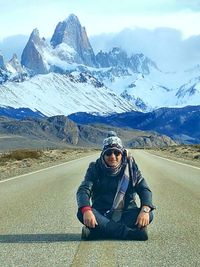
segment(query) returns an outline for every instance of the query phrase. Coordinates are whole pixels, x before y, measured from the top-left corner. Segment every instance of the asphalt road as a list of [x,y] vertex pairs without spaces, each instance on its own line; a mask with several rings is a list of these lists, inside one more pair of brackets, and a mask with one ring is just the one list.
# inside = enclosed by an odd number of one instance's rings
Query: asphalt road
[[47,267],[82,266],[86,267],[105,266],[137,266],[171,266],[193,266],[200,266],[200,168],[196,168],[163,159],[142,151],[134,151],[135,158],[154,194],[154,203],[157,207],[154,222],[149,227],[149,240],[145,242],[131,241],[80,241],[81,224],[76,220],[76,211],[75,192],[90,161],[96,157],[91,156],[66,163],[66,164],[0,183],[0,267]]

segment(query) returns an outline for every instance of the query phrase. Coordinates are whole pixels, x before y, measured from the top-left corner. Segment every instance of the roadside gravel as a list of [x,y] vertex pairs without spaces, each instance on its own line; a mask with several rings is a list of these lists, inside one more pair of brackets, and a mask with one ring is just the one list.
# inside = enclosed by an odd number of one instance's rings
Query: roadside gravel
[[21,160],[3,160],[0,154],[0,180],[8,179],[8,178],[24,174],[35,171],[52,166],[82,157],[93,154],[98,151],[97,150],[91,149],[68,149],[58,150],[54,149],[56,150],[51,150],[41,151],[41,156],[37,159],[32,158],[32,159],[28,158]]

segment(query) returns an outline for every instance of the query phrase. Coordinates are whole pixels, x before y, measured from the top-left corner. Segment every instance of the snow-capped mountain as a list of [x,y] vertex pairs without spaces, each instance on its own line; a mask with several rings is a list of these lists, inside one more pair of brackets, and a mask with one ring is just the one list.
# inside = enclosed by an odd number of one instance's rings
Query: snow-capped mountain
[[34,110],[38,110],[47,115],[67,114],[81,111],[106,113],[119,112],[136,109],[146,111],[162,107],[174,107],[200,104],[200,95],[199,91],[200,83],[200,67],[180,73],[165,73],[160,70],[156,63],[141,53],[137,54],[129,55],[122,49],[117,47],[113,48],[111,52],[105,52],[101,51],[95,56],[84,27],[82,27],[77,17],[72,14],[65,20],[58,23],[52,36],[50,43],[40,36],[38,29],[34,29],[22,53],[21,64],[15,56],[7,63],[4,62],[2,54],[0,57],[0,89],[1,95],[0,106],[23,107],[28,107]]
[[108,67],[117,68],[115,67],[120,68],[118,67],[125,69],[130,70],[135,73],[139,73],[148,74],[150,73],[150,68],[152,67],[156,69],[158,69],[156,65],[153,61],[146,57],[142,54],[135,54],[129,57],[128,56],[126,52],[122,49],[117,47],[114,47],[109,53],[100,51],[96,56],[96,60],[99,67],[104,68],[110,68]]
[[200,75],[199,77],[192,79],[187,83],[181,86],[177,92],[176,95],[178,99],[177,104],[179,105],[183,105],[186,103],[190,104],[191,105],[199,105],[200,103]]
[[48,55],[49,48],[50,49],[44,38],[40,38],[38,29],[34,29],[31,34],[27,44],[26,45],[24,49],[22,54],[21,61],[22,65],[26,67],[29,71],[30,73],[34,75],[39,74],[46,74],[49,72],[49,68],[47,60],[45,58],[45,51]]
[[94,67],[96,66],[96,62],[94,53],[91,45],[90,44],[85,28],[81,26],[81,25],[76,15],[71,14],[65,21],[61,22],[59,22],[57,26],[51,39],[51,43],[54,48],[62,44],[66,44],[69,47],[75,51],[73,51],[74,55],[74,62],[85,65]]
[[12,58],[9,62],[5,63],[4,60],[3,55],[0,54],[0,85],[8,81],[22,82],[27,78],[28,74],[25,68],[23,67],[22,66],[15,53]]
[[28,108],[34,111],[39,111],[48,116],[65,114],[63,115],[68,115],[75,112],[83,111],[92,113],[96,112],[100,114],[108,114],[114,111],[119,113],[127,111],[134,110],[134,106],[121,97],[117,95],[93,77],[90,75],[77,72],[72,72],[72,73],[63,75],[56,73],[51,73],[44,75],[36,75],[31,79],[22,83],[12,83],[8,82],[0,86],[1,106],[9,106],[17,108],[23,107]]
[[69,69],[74,68],[71,64],[75,64],[76,66],[81,64],[87,66],[95,67],[96,63],[95,56],[92,48],[90,44],[84,27],[82,27],[78,19],[75,15],[70,15],[65,21],[59,22],[57,26],[51,39],[51,45],[48,44],[45,39],[40,37],[38,29],[34,29],[22,54],[22,65],[29,69],[30,73],[34,75],[39,74],[46,74],[50,72],[64,72]]
[[[112,89],[120,95],[129,101],[135,104],[136,106],[144,111],[149,111],[157,108],[164,107],[181,107],[189,105],[200,105],[200,97],[198,89],[200,85],[200,72],[197,67],[192,71],[188,71],[177,73],[164,73],[156,67],[149,63],[149,74],[145,74],[142,68],[139,73],[130,69],[119,68],[104,69],[103,72],[98,70],[94,73],[95,77],[99,77],[99,78],[107,87]],[[185,88],[191,93],[184,94]],[[196,90],[193,89],[195,83]]]

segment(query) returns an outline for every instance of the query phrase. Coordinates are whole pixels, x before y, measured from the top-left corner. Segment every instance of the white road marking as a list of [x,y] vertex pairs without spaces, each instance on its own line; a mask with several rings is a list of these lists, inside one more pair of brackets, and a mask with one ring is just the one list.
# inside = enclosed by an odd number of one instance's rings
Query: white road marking
[[159,157],[158,158],[166,160],[172,162],[177,163],[177,164],[189,167],[200,170],[200,167],[198,167],[191,165],[183,163],[173,160],[163,157],[159,156],[156,155],[145,151],[145,153],[149,154],[155,157]]

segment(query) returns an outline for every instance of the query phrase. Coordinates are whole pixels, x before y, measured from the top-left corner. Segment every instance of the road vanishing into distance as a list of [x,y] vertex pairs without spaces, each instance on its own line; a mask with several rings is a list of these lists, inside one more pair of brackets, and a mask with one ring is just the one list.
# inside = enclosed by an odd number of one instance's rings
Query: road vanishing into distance
[[149,227],[149,240],[145,242],[141,241],[119,241],[115,240],[85,241],[80,240],[81,225],[76,218],[76,206],[75,193],[82,179],[90,161],[95,160],[98,154],[75,160],[62,165],[12,179],[0,182],[0,267],[55,267],[78,266],[82,267],[109,266],[131,267],[146,266],[155,267],[159,266],[196,267],[200,265],[200,168],[182,164],[155,156],[147,152],[136,150],[133,154],[142,172],[153,192],[154,203],[157,207],[154,222]]

